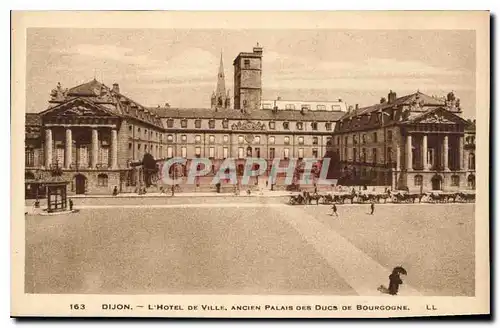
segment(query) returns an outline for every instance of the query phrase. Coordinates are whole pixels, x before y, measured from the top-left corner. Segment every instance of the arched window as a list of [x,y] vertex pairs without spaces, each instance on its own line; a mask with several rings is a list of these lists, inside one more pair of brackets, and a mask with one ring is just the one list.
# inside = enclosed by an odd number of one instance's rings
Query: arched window
[[470,189],[475,189],[475,176],[472,174],[468,176],[467,180],[467,184]]
[[108,176],[105,174],[99,174],[98,177],[98,186],[101,187],[107,187],[108,185]]
[[470,153],[469,155],[468,164],[468,168],[472,170],[475,169],[475,155],[474,153]]
[[414,178],[414,185],[417,186],[421,186],[422,184],[423,179],[422,175],[416,175]]

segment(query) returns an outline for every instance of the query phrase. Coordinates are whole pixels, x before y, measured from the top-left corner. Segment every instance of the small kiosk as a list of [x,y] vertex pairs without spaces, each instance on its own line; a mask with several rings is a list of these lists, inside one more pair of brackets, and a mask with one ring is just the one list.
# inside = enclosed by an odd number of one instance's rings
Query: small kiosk
[[70,182],[63,179],[62,175],[62,171],[60,167],[56,164],[51,173],[51,177],[42,182],[46,186],[47,200],[47,212],[51,213],[67,211],[67,186]]

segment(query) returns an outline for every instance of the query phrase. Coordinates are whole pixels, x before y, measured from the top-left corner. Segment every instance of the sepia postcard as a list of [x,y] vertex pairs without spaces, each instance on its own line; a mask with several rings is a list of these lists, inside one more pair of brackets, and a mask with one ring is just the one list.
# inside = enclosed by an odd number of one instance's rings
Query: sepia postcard
[[376,318],[490,314],[489,194],[490,16],[488,11],[270,12],[70,12],[20,12],[12,12],[12,111],[11,316],[90,317],[341,318]]

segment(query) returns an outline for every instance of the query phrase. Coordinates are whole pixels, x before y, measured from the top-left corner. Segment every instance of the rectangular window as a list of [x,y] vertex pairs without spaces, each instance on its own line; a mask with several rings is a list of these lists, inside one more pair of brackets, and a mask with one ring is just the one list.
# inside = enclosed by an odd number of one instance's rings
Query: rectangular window
[[328,123],[330,122],[326,123],[325,122],[325,127],[327,131],[331,131],[332,129],[332,123]]
[[284,138],[284,143],[285,145],[289,145],[290,143],[290,137],[286,136]]
[[228,135],[224,135],[223,137],[223,141],[224,143],[228,143],[229,139],[229,136]]
[[201,135],[195,135],[195,143],[201,143]]
[[248,59],[244,59],[244,68],[248,69],[249,67],[250,69],[250,60]]
[[298,158],[301,159],[304,157],[304,148],[299,148],[298,151]]
[[187,135],[181,135],[181,141],[183,142],[187,142]]
[[159,148],[159,154],[162,159],[163,157],[164,154],[163,153],[163,148],[161,145]]
[[297,122],[296,126],[297,128],[297,130],[303,130],[303,123],[301,122]]
[[255,156],[258,158],[260,158],[260,148],[256,147],[255,150]]
[[240,159],[244,158],[244,149],[243,147],[239,147],[238,150],[238,158]]
[[317,105],[316,108],[317,106],[317,110],[321,110],[322,111],[326,110],[326,106],[324,105]]
[[201,154],[201,147],[195,147],[195,154],[198,158]]
[[215,147],[210,147],[209,150],[209,158],[214,158],[215,156]]
[[167,158],[172,158],[173,156],[173,147],[169,146],[167,148]]
[[196,121],[195,119],[195,128],[201,128],[201,120],[197,119]]
[[283,125],[283,129],[288,130],[289,130],[289,122],[284,122]]
[[239,137],[238,135],[238,142],[239,144],[243,144],[244,142],[244,137],[240,135]]
[[372,150],[372,163],[377,163],[377,150],[378,149],[374,148]]
[[223,156],[224,160],[226,158],[228,158],[228,149],[227,147],[223,147]]
[[284,148],[283,153],[284,159],[288,159],[289,157],[289,148]]
[[269,157],[272,159],[276,158],[275,157],[275,148],[271,148],[273,147],[269,148]]
[[188,120],[185,119],[181,120],[181,128],[187,128],[187,121]]
[[215,120],[209,120],[209,127],[210,129],[214,129],[215,127]]
[[25,162],[27,167],[31,167],[35,166],[34,153],[34,149],[30,148],[29,148],[25,150]]
[[167,135],[167,143],[172,143],[173,141],[173,135]]
[[374,132],[373,135],[373,142],[376,143],[378,142],[378,137],[377,132]]
[[387,140],[388,142],[392,142],[392,136],[393,138],[392,131],[393,130],[388,130],[387,133]]
[[318,158],[318,149],[314,148],[312,150],[312,154],[313,158]]
[[303,145],[304,143],[304,137],[300,136],[302,137],[298,137],[298,143],[299,145]]
[[312,122],[311,125],[311,127],[313,131],[317,131],[318,129],[318,123],[316,122]]
[[210,135],[209,138],[209,142],[210,144],[214,144],[215,142],[215,136],[214,135]]
[[274,144],[275,142],[275,137],[274,136],[270,136],[268,142],[269,140],[269,144]]
[[181,147],[181,157],[186,158],[187,156],[187,148],[185,147]]
[[275,128],[275,122],[269,122],[269,129],[274,130]]
[[255,136],[254,139],[254,143],[256,144],[260,144],[260,136]]
[[357,160],[357,149],[355,148],[353,148],[353,161],[356,162]]
[[460,184],[460,179],[458,175],[455,175],[451,176],[451,185],[454,186],[459,186]]
[[312,142],[313,145],[318,145],[318,137],[313,137]]
[[388,147],[387,150],[387,161],[388,163],[392,163],[393,161],[392,147]]
[[295,105],[293,104],[286,104],[285,107],[286,110],[295,110]]

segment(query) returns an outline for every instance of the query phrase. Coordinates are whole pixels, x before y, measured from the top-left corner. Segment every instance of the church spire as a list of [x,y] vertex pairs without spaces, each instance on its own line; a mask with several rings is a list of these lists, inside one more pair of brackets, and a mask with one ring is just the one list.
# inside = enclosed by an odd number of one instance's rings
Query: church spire
[[216,97],[221,97],[222,99],[225,98],[226,94],[225,85],[225,77],[223,63],[222,54],[222,50],[221,50],[219,67],[217,80]]
[[226,93],[225,82],[225,76],[224,71],[222,53],[221,49],[220,61],[217,78],[217,84],[216,89],[214,93],[211,98],[211,107],[216,109],[219,108],[228,108],[230,105],[230,99]]

